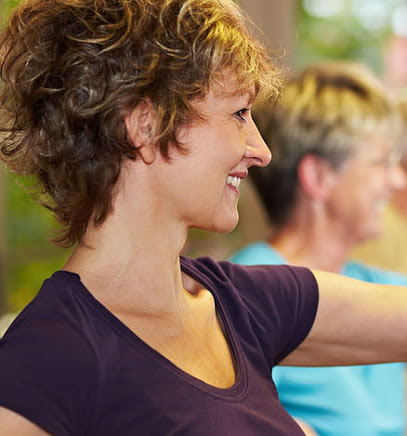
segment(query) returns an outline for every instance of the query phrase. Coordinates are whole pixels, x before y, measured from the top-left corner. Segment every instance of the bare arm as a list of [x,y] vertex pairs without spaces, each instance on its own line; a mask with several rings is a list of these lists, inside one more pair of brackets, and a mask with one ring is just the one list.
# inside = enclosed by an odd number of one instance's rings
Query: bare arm
[[320,297],[318,310],[314,324],[308,336],[302,344],[284,360],[283,365],[313,366],[356,364],[364,364],[397,361],[407,361],[407,287],[373,284],[326,272],[313,271],[318,283]]
[[317,434],[310,425],[309,425],[300,419],[294,417],[295,420],[302,430],[306,436],[317,436]]
[[41,429],[36,425],[22,416],[6,408],[0,407],[0,421],[1,435],[4,436],[49,436],[49,434]]

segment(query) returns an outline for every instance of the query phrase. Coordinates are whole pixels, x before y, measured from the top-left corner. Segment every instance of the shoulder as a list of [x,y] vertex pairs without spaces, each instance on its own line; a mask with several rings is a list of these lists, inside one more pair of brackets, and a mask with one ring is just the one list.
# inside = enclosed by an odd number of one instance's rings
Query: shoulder
[[94,413],[95,397],[100,387],[100,370],[99,359],[101,347],[97,345],[97,330],[91,314],[75,293],[76,280],[58,275],[46,281],[37,296],[17,317],[0,341],[0,405],[16,412],[52,434],[83,434],[78,430],[85,422],[89,422]]
[[372,266],[359,262],[354,261],[350,261],[345,264],[343,271],[342,271],[344,275],[361,280],[373,283],[383,284],[398,285],[407,285],[407,276],[402,274]]
[[[45,282],[37,296],[13,321],[0,342],[0,365],[2,369],[2,374],[6,372],[16,380],[31,376],[35,378],[46,374],[50,378],[55,377],[55,383],[65,384],[70,375],[74,377],[91,375],[91,362],[94,358],[95,353],[94,346],[95,341],[92,337],[92,328],[86,308],[82,303],[75,298],[70,287],[76,285],[72,283],[63,283],[57,278],[51,278]],[[1,381],[5,383],[4,376],[0,374]]]
[[32,302],[27,305],[11,324],[4,336],[1,348],[8,347],[8,344],[28,342],[25,347],[34,344],[39,347],[43,346],[49,353],[62,347],[74,346],[76,350],[80,349],[82,343],[86,350],[88,345],[94,342],[92,336],[96,331],[98,319],[94,314],[90,297],[76,274],[59,271],[50,278],[45,280],[39,292]]
[[297,346],[299,345],[308,333],[314,320],[318,304],[318,290],[316,281],[311,271],[306,268],[283,265],[239,265],[226,261],[217,262],[210,258],[200,258],[184,260],[182,265],[188,265],[187,273],[191,273],[214,293],[216,297],[223,302],[227,311],[231,314],[233,319],[238,320],[239,327],[244,324],[252,329],[256,337],[263,345],[263,350],[270,348],[270,344],[274,341],[273,355],[268,361],[274,363],[283,358]]
[[186,272],[190,272],[199,280],[208,281],[213,281],[225,287],[233,288],[243,295],[249,294],[250,298],[254,298],[256,294],[264,294],[269,296],[276,295],[280,292],[285,292],[290,293],[300,289],[316,289],[316,282],[313,274],[308,268],[285,265],[242,265],[233,263],[229,261],[217,261],[209,257],[203,257],[196,259],[182,258],[182,265]]

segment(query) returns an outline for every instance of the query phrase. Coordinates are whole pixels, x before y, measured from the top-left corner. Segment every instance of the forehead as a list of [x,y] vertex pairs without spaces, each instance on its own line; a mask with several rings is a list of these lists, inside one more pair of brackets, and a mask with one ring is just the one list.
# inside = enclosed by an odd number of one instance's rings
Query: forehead
[[249,83],[245,82],[243,83],[238,81],[236,76],[233,72],[228,70],[214,78],[210,84],[209,91],[218,96],[223,97],[229,97],[244,96],[249,98],[252,102],[255,100],[257,93],[257,89],[254,83]]
[[[228,77],[224,75],[219,79],[213,80],[205,94],[193,102],[194,108],[199,112],[206,112],[206,110],[210,110],[211,112],[225,108],[242,105],[243,106],[251,106],[256,98],[257,92],[256,88],[254,84],[242,84],[238,83],[235,77]],[[242,107],[236,107],[235,110],[242,109]]]
[[354,155],[357,159],[359,157],[380,156],[386,156],[390,153],[397,150],[397,142],[389,137],[371,134],[363,136],[355,142],[354,147]]

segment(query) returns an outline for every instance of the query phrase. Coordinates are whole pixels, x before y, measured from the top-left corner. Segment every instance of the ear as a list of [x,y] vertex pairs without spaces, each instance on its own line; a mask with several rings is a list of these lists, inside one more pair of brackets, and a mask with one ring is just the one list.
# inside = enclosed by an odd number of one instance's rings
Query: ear
[[144,100],[137,104],[137,106],[127,113],[124,118],[126,128],[129,140],[138,151],[141,157],[146,164],[150,164],[154,162],[157,151],[157,145],[155,139],[155,134],[157,123],[157,113],[150,100]]
[[311,154],[306,154],[300,161],[298,168],[298,177],[301,188],[311,199],[320,200],[324,200],[328,195],[336,179],[336,172],[325,159]]

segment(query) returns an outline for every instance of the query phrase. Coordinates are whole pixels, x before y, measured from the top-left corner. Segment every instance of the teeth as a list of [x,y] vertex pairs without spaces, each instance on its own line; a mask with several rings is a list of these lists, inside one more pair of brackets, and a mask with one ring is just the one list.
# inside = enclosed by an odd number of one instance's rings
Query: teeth
[[241,180],[241,178],[237,177],[228,176],[227,180],[227,184],[229,184],[237,188],[239,187]]

